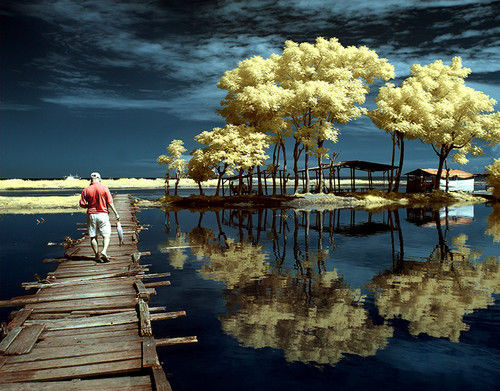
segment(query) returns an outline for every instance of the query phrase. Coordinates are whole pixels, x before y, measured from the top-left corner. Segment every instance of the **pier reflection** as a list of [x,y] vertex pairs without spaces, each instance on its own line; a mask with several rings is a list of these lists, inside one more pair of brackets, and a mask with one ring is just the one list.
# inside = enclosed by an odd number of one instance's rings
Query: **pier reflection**
[[[467,235],[455,233],[458,226],[473,220],[473,209],[461,210],[406,210],[406,220],[401,219],[402,212],[397,210],[374,213],[351,210],[329,210],[325,211],[262,209],[255,210],[229,209],[201,212],[197,219],[197,225],[188,232],[181,232],[177,211],[166,211],[166,230],[170,230],[170,222],[175,221],[175,232],[159,249],[166,252],[173,267],[182,267],[189,251],[199,260],[203,260],[198,272],[202,278],[225,283],[226,312],[219,317],[224,332],[237,339],[241,345],[258,349],[267,347],[282,350],[286,360],[335,365],[347,354],[367,357],[386,347],[393,334],[393,318],[408,321],[408,332],[415,336],[423,334],[456,342],[469,327],[463,316],[494,304],[493,294],[500,292],[500,270],[498,257],[481,257],[481,251],[467,247]],[[366,283],[354,289],[336,265],[336,252],[340,251],[339,242],[358,240],[360,257],[367,249],[364,243],[373,235],[379,243],[386,243],[387,260],[373,259],[373,271]],[[408,223],[435,228],[435,245],[426,259],[412,258],[405,254],[404,230]],[[390,267],[388,271],[376,264],[381,261]],[[450,227],[455,227],[450,239]]]

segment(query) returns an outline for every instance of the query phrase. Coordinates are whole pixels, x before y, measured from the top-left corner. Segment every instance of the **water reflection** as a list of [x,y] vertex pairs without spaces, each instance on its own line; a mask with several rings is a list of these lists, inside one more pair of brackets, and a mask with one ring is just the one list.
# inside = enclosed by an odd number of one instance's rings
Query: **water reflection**
[[[435,229],[435,246],[425,259],[409,258],[405,253],[404,231],[399,211],[386,211],[376,214],[351,210],[307,211],[268,209],[252,210],[230,209],[200,212],[196,226],[188,232],[181,232],[177,211],[166,211],[165,226],[169,233],[171,220],[175,222],[175,234],[159,248],[166,252],[173,267],[181,268],[187,258],[186,245],[197,259],[204,261],[199,270],[201,278],[223,282],[226,312],[219,316],[224,332],[246,347],[259,348],[269,347],[282,350],[286,360],[335,365],[347,354],[367,357],[385,348],[393,334],[393,318],[399,318],[408,322],[408,332],[415,336],[423,334],[456,342],[469,327],[464,321],[464,316],[495,303],[493,294],[500,293],[500,270],[498,257],[482,257],[481,251],[469,247],[467,234],[456,234],[456,227],[473,221],[473,209],[422,210],[410,209],[406,211],[406,221]],[[387,238],[391,256],[390,270],[375,272],[361,289],[354,289],[336,267],[335,260],[340,238],[353,237],[360,241],[359,252],[367,251],[362,242],[372,235]],[[206,215],[210,215],[212,225],[203,222]],[[453,236],[448,238],[452,225],[455,229]]]
[[487,218],[488,222],[488,227],[486,231],[486,234],[493,236],[493,240],[496,242],[500,242],[500,204],[498,203],[497,203],[493,205],[492,212]]

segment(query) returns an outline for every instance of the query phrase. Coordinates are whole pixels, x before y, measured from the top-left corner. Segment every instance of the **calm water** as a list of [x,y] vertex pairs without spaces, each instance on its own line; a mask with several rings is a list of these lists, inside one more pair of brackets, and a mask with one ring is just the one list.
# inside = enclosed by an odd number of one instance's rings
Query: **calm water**
[[[381,389],[386,390],[458,390],[467,389],[490,390],[499,386],[499,340],[500,246],[488,232],[499,232],[500,216],[492,216],[492,207],[477,205],[438,211],[419,210],[373,213],[346,210],[300,212],[277,210],[225,210],[205,212],[142,210],[137,217],[144,224],[151,224],[149,230],[141,233],[140,250],[153,252],[143,262],[152,263],[151,272],[171,272],[172,286],[159,288],[150,305],[166,305],[171,311],[187,310],[186,318],[154,323],[156,337],[198,335],[199,344],[159,348],[160,358],[175,390],[337,390]],[[0,297],[5,298],[24,293],[19,284],[32,279],[34,272],[42,275],[56,266],[41,263],[42,258],[62,255],[60,247],[47,247],[47,242],[61,241],[66,235],[77,236],[76,222],[84,220],[81,214],[67,215],[44,215],[45,223],[35,223],[40,216],[1,216]]]

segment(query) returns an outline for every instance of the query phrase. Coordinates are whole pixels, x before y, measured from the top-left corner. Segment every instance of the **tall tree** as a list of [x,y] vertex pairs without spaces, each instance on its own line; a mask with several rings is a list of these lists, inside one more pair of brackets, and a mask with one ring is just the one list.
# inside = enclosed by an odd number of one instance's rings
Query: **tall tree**
[[229,169],[231,173],[234,170],[239,172],[240,180],[239,192],[241,193],[242,177],[244,171],[253,169],[253,167],[262,165],[268,156],[265,153],[269,145],[268,137],[264,134],[255,130],[255,128],[244,125],[233,125],[229,124],[222,128],[215,128],[211,131],[205,131],[195,137],[195,140],[200,143],[206,145],[204,149],[208,164],[212,165],[218,170],[218,182],[216,192],[218,196],[222,177]]
[[201,182],[207,181],[214,178],[215,175],[210,162],[211,159],[209,159],[204,151],[199,149],[196,149],[191,153],[192,157],[189,161],[187,165],[188,168],[187,175],[197,183],[200,191],[200,195],[204,195]]
[[[187,166],[187,161],[181,156],[187,151],[182,140],[173,140],[170,144],[167,149],[169,155],[160,155],[157,160],[157,164],[163,164],[167,165],[167,170],[173,170],[175,173],[175,188],[174,195],[178,196],[178,185],[182,176],[185,171]],[[168,171],[167,174],[168,177]]]
[[[302,152],[305,152],[306,187],[309,187],[308,162],[310,154],[317,157],[319,167],[330,150],[324,145],[326,141],[336,142],[339,131],[333,124],[345,124],[365,113],[365,109],[359,106],[365,102],[365,97],[369,90],[368,86],[377,78],[387,80],[394,77],[394,69],[385,58],[379,58],[375,52],[364,46],[358,48],[353,46],[343,47],[336,38],[326,39],[319,37],[314,44],[287,41],[282,54],[277,60],[276,83],[286,90],[282,114],[292,129],[295,141],[294,152],[295,191],[298,186],[298,161]],[[322,175],[319,179],[320,190],[322,187]]]
[[[404,146],[405,139],[414,139],[422,136],[423,132],[423,126],[419,122],[422,109],[428,110],[429,108],[424,91],[419,83],[412,83],[407,80],[398,87],[391,83],[386,83],[386,85],[380,88],[378,95],[375,99],[377,108],[368,112],[367,115],[373,122],[378,127],[391,134],[392,140],[392,155],[391,164],[393,168],[391,172],[391,179],[389,185],[389,191],[399,191],[399,186],[404,160]],[[395,177],[393,176],[394,171],[395,153],[396,146],[399,146],[399,162]]]
[[457,163],[464,164],[468,162],[466,156],[469,152],[473,156],[481,155],[483,151],[477,141],[482,141],[494,146],[500,142],[500,112],[494,112],[495,100],[490,98],[484,93],[465,86],[464,80],[472,71],[468,68],[464,68],[460,57],[454,57],[450,65],[446,65],[440,60],[426,66],[416,64],[411,67],[410,83],[419,84],[424,92],[424,103],[421,107],[419,114],[418,121],[422,126],[423,133],[421,139],[426,143],[430,144],[439,159],[437,175],[434,188],[438,190],[444,163],[451,151],[457,151],[453,157]]

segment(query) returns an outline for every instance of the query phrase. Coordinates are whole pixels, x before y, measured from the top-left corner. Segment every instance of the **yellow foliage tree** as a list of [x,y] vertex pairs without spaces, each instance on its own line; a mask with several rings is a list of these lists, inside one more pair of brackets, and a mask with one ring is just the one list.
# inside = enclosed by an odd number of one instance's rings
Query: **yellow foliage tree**
[[488,175],[486,180],[487,180],[488,185],[492,187],[492,193],[494,197],[498,200],[500,200],[500,159],[495,159],[493,163],[485,168]]
[[[187,161],[181,157],[187,151],[182,140],[173,140],[170,144],[167,149],[169,155],[160,155],[157,159],[157,164],[163,164],[167,165],[167,170],[172,170],[175,172],[175,195],[179,194],[178,193],[178,185],[181,178],[186,169],[187,165]],[[169,176],[168,171],[166,176],[167,180]]]
[[[239,63],[238,68],[225,73],[218,86],[228,92],[222,103],[221,113],[229,123],[250,125],[263,132],[270,131],[273,136],[272,141],[283,150],[285,157],[284,139],[293,133],[295,144],[293,153],[296,191],[298,186],[298,159],[305,150],[306,181],[308,186],[308,161],[310,155],[315,155],[320,163],[327,155],[328,149],[323,146],[326,140],[336,142],[338,131],[333,124],[344,124],[366,112],[360,105],[364,103],[369,84],[376,78],[387,80],[394,77],[394,67],[385,59],[379,58],[376,53],[366,47],[342,46],[336,38],[328,39],[318,38],[314,44],[286,41],[282,55],[272,55],[268,60],[257,57]],[[279,159],[275,149],[273,165],[277,166]]]
[[187,175],[197,183],[200,191],[200,195],[203,195],[203,189],[200,183],[214,178],[215,175],[210,164],[210,159],[205,151],[197,149],[191,153],[192,157],[189,161],[187,166],[188,168]]
[[204,152],[207,164],[216,168],[219,174],[216,194],[219,194],[220,185],[222,177],[227,170],[238,170],[240,177],[240,184],[239,188],[241,192],[242,176],[244,171],[263,164],[267,157],[266,152],[269,145],[268,136],[255,130],[255,128],[245,125],[233,125],[229,124],[222,128],[215,128],[211,131],[205,131],[195,137],[196,142],[206,145]]
[[[482,149],[477,143],[478,139],[492,145],[500,143],[500,113],[486,114],[493,112],[496,101],[485,94],[466,86],[464,80],[472,71],[468,68],[464,68],[460,57],[454,57],[450,65],[446,65],[440,60],[426,66],[412,65],[410,74],[409,83],[419,84],[424,92],[422,104],[417,114],[418,123],[422,125],[422,133],[419,138],[426,143],[430,144],[439,158],[437,178],[441,178],[443,165],[451,151],[456,150],[453,160],[461,164],[467,163],[466,155],[470,153],[474,156],[482,154]],[[439,189],[439,179],[435,183],[435,190]]]

